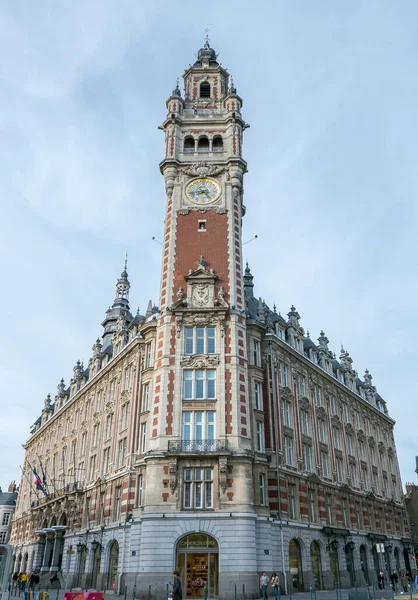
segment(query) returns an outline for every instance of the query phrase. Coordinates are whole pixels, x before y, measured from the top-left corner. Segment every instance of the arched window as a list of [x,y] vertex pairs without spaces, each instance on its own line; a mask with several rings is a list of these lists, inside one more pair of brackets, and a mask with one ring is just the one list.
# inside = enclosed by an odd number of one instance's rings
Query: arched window
[[292,583],[293,591],[298,592],[304,591],[303,579],[302,560],[302,555],[300,543],[296,539],[292,539],[289,544],[289,557],[290,571],[292,574]]
[[200,98],[210,98],[210,85],[207,81],[200,83]]
[[214,152],[222,152],[224,148],[223,147],[223,140],[221,136],[216,136],[213,138],[212,147]]
[[311,560],[312,570],[314,577],[314,582],[316,590],[321,590],[323,586],[322,579],[321,554],[320,546],[316,541],[312,541],[310,548]]
[[189,136],[184,139],[184,152],[193,152],[195,148],[195,142],[193,137]]
[[209,140],[206,136],[202,136],[204,137],[199,138],[198,143],[198,151],[207,152],[209,151]]

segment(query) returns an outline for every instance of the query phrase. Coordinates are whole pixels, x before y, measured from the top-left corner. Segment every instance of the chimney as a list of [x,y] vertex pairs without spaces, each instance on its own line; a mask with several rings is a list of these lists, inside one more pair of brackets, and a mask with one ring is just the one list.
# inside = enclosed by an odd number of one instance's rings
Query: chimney
[[15,481],[13,481],[9,484],[8,491],[10,493],[12,493],[16,491],[16,485]]

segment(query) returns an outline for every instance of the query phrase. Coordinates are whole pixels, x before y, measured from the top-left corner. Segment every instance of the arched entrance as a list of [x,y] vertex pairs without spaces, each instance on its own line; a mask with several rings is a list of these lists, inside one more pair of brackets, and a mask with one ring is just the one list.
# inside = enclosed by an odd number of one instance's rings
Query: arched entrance
[[292,539],[289,544],[289,558],[290,572],[292,580],[293,591],[299,592],[303,592],[303,581],[302,560],[302,556],[300,543],[296,539]]
[[219,550],[217,542],[213,537],[203,533],[192,533],[180,539],[177,545],[177,552],[176,567],[179,572],[183,588],[183,598],[205,598],[205,583],[207,586],[207,598],[215,597],[219,595]]
[[370,583],[369,575],[368,570],[368,566],[367,551],[365,546],[361,544],[360,549],[360,565],[362,572],[363,572],[366,584],[369,585]]
[[409,550],[408,548],[404,548],[403,555],[404,555],[405,569],[407,573],[407,574],[411,574],[411,569],[409,555]]
[[345,546],[346,561],[347,571],[349,575],[350,579],[350,585],[353,589],[356,586],[355,569],[353,552],[354,550],[354,542],[348,542]]
[[395,567],[398,573],[399,574],[401,570],[400,562],[399,549],[397,548],[396,547],[394,551]]
[[379,556],[375,544],[372,551],[374,569],[376,572],[378,578],[381,568],[380,570],[380,565]]
[[97,585],[97,578],[100,571],[101,565],[102,547],[97,541],[94,547],[92,543],[93,556],[92,573],[92,578],[91,587],[96,589]]
[[22,572],[26,572],[27,570],[28,557],[28,553],[26,552],[23,557],[23,560],[21,570]]
[[79,543],[77,546],[77,552],[79,555],[76,583],[76,587],[82,587],[82,578],[85,573],[86,569],[87,549],[85,545]]
[[321,555],[321,551],[318,542],[312,541],[310,548],[310,554],[311,558],[312,572],[314,576],[314,580],[315,588],[319,590],[323,589],[322,576]]
[[109,563],[108,575],[107,590],[115,590],[116,586],[116,578],[118,569],[119,551],[119,546],[117,541],[114,541],[112,545],[110,550]]
[[340,577],[340,571],[338,551],[339,546],[337,541],[334,541],[330,544],[329,549],[330,569],[333,575],[334,581],[334,588],[341,584]]

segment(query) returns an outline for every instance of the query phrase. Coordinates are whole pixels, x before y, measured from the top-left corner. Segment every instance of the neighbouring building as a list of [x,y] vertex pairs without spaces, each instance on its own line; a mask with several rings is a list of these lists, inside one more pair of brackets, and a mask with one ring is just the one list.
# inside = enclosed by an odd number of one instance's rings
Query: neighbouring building
[[[243,157],[243,134],[247,126],[242,115],[242,100],[207,39],[194,64],[184,72],[184,95],[177,86],[166,102],[165,156],[160,165],[166,189],[166,212],[159,307],[150,304],[145,315],[130,314],[127,266],[116,284],[116,297],[103,322],[103,336],[95,342],[89,365],[76,364],[68,387],[61,381],[54,399],[49,396],[25,446],[26,458],[12,534],[17,570],[24,556],[29,569],[59,573],[61,585],[117,590],[136,584],[137,593],[163,598],[174,567],[180,571],[185,598],[203,598],[205,581],[209,597],[233,597],[235,585],[245,584],[247,597],[259,597],[258,577],[262,570],[279,572],[283,590],[306,591],[313,582],[318,588],[349,587],[375,581],[378,570],[411,569],[411,540],[407,522],[393,432],[394,422],[368,371],[360,379],[346,350],[335,357],[322,330],[316,343],[301,326],[299,314],[293,306],[285,317],[255,295],[253,276],[242,260],[241,224],[245,214],[242,183],[248,167]],[[31,483],[33,467],[39,476],[38,492]]]
[[9,544],[9,540],[11,531],[13,514],[15,510],[18,492],[14,481],[10,483],[7,492],[3,492],[0,487],[0,600],[4,591],[7,592],[9,582],[12,554],[12,548]]
[[[406,483],[406,493],[405,500],[406,508],[409,518],[411,533],[412,542],[414,550],[414,556],[416,561],[418,557],[418,486],[413,483]],[[418,456],[417,458],[417,474],[418,472]]]

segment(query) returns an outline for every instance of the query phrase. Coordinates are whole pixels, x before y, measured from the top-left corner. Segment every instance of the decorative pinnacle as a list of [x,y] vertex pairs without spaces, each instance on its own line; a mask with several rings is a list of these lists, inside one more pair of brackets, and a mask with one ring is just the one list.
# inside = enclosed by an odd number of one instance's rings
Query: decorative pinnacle
[[209,34],[209,32],[211,28],[211,26],[210,25],[206,27],[204,31],[205,33],[204,43],[208,45],[210,45]]

